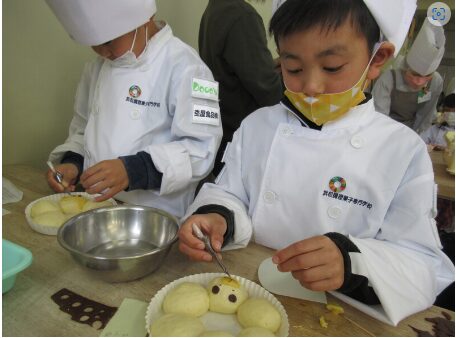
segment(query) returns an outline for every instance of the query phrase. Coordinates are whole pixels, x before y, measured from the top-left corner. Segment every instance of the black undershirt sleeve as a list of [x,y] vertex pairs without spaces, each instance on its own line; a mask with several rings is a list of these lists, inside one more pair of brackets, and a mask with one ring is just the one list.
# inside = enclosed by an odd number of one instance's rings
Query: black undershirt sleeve
[[234,222],[234,213],[227,208],[221,205],[213,204],[202,206],[196,210],[193,214],[201,214],[216,213],[222,216],[225,220],[227,225],[227,229],[224,235],[224,240],[222,246],[222,248],[228,243],[233,240],[235,231]]
[[76,183],[80,182],[79,181],[80,175],[82,174],[83,170],[84,162],[84,158],[81,154],[70,151],[67,151],[63,156],[60,162],[61,163],[69,163],[73,164],[77,167],[78,171],[78,175],[76,179]]
[[367,277],[361,275],[353,274],[351,267],[351,260],[349,254],[351,252],[360,252],[357,246],[347,237],[339,233],[331,232],[324,235],[328,237],[337,245],[343,256],[344,264],[344,283],[337,291],[342,293],[365,304],[371,305],[380,304],[378,297],[372,287],[369,286],[369,282]]
[[163,174],[157,170],[155,166],[149,153],[142,151],[134,155],[123,156],[119,157],[123,162],[125,166],[128,176],[129,180],[129,185],[126,191],[129,191],[141,189],[145,190],[156,189],[160,188]]

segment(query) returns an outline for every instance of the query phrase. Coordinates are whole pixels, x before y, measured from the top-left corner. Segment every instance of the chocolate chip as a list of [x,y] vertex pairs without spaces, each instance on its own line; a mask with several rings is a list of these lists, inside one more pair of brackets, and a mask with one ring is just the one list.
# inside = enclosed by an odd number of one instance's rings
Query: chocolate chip
[[237,297],[233,294],[230,294],[228,297],[229,301],[233,303],[235,303],[237,301]]
[[212,293],[214,294],[218,294],[220,290],[220,288],[216,285],[212,287]]

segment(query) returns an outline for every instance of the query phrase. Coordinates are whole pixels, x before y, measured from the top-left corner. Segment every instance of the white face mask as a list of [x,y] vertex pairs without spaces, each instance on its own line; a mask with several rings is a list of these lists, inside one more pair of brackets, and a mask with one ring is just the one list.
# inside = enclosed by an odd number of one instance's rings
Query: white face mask
[[148,32],[147,27],[146,25],[145,34],[145,41],[146,41],[144,49],[142,53],[137,58],[133,50],[135,43],[137,34],[137,30],[136,28],[135,33],[133,41],[130,49],[122,55],[119,57],[113,60],[109,60],[112,66],[115,67],[124,67],[122,68],[130,67],[134,66],[139,60],[146,50],[148,45]]

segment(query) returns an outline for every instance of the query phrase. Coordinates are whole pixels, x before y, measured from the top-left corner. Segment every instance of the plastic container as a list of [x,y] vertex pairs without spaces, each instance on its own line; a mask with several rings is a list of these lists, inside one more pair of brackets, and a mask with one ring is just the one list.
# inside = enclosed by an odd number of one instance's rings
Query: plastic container
[[32,262],[32,253],[27,249],[21,246],[7,240],[2,239],[2,294],[8,292],[14,285],[17,274],[29,266]]

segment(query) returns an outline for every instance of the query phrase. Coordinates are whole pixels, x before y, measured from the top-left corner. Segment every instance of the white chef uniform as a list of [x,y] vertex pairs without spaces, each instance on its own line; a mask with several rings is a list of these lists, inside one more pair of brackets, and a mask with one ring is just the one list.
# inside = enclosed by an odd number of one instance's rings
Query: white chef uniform
[[[296,115],[283,104],[260,109],[247,117],[235,134],[225,154],[225,166],[215,184],[205,184],[187,212],[187,217],[204,205],[222,205],[234,213],[235,232],[233,242],[227,244],[227,249],[243,247],[251,240],[274,249],[281,249],[300,240],[330,232],[336,232],[347,236],[358,248],[360,252],[350,252],[352,273],[365,276],[382,304],[370,306],[335,292],[335,294],[359,309],[385,322],[395,325],[402,319],[433,304],[436,295],[454,280],[454,267],[449,258],[442,253],[440,242],[433,217],[436,213],[436,193],[432,165],[424,143],[412,130],[375,111],[372,100],[351,109],[341,118],[323,125],[321,131],[302,126]],[[374,15],[383,5],[396,6],[395,15],[409,5],[408,26],[414,11],[414,1],[369,2],[369,8]],[[391,40],[399,50],[408,28],[395,26],[383,30],[380,20],[381,31],[391,33]],[[408,20],[392,16],[385,19],[390,24],[402,25]]]
[[[115,67],[111,62],[100,57],[86,65],[77,91],[75,103],[75,114],[71,123],[68,139],[50,153],[50,160],[58,162],[65,152],[70,151],[83,155],[85,169],[101,161],[135,154],[142,151],[149,153],[157,170],[163,174],[160,188],[155,190],[136,190],[118,193],[115,198],[128,203],[156,207],[180,217],[192,200],[198,182],[211,171],[222,134],[221,122],[217,96],[218,86],[214,80],[210,71],[193,49],[174,36],[170,27],[166,25],[153,36],[136,64],[128,67]],[[75,34],[71,34],[78,41],[84,41],[85,34]],[[88,43],[97,43],[101,41],[92,40]],[[105,40],[109,35],[101,34]],[[130,6],[124,2],[120,5]]]
[[[385,71],[375,83],[372,93],[374,97],[375,106],[378,111],[390,116],[394,119],[405,124],[419,133],[425,130],[430,126],[432,121],[436,114],[436,106],[443,87],[443,79],[436,70],[439,65],[444,54],[445,37],[442,27],[433,25],[427,20],[425,20],[412,46],[404,59],[402,58],[397,62],[398,68],[394,70]],[[403,73],[406,69],[410,69],[423,76],[432,74],[432,79],[425,88],[425,94],[423,91],[410,88],[403,78]]]
[[[279,105],[258,110],[244,120],[225,156],[225,168],[218,178],[217,185],[204,185],[187,214],[188,216],[201,206],[209,204],[222,205],[235,212],[235,228],[234,241],[228,248],[245,247],[252,236],[255,242],[276,249],[281,249],[301,239],[329,232],[337,232],[348,236],[362,253],[350,253],[353,272],[367,277],[384,307],[372,308],[378,318],[395,325],[404,317],[433,305],[435,297],[454,279],[454,268],[450,260],[440,251],[440,242],[433,217],[436,213],[436,191],[432,166],[423,141],[410,129],[374,111],[372,100],[367,103],[356,107],[339,120],[325,124],[321,131],[302,127],[296,117],[283,106]],[[331,181],[337,182],[342,177],[347,187],[338,194],[331,189]],[[367,312],[367,305],[351,300],[352,304]]]

